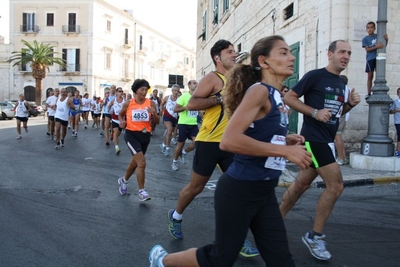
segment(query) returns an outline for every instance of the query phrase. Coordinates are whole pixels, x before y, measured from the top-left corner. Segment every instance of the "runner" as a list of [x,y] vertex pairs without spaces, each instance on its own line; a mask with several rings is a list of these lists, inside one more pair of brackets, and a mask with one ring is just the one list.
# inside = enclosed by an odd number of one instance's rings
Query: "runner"
[[70,110],[71,117],[73,118],[72,121],[72,136],[76,138],[78,137],[79,123],[81,113],[82,101],[79,95],[80,92],[77,89],[74,93],[74,97],[72,98],[72,102],[75,108]]
[[[55,131],[56,141],[57,143],[55,147],[56,151],[62,147],[64,147],[65,143],[65,138],[67,130],[68,120],[70,112],[70,110],[74,110],[76,108],[73,102],[72,98],[67,98],[67,93],[65,88],[60,89],[60,95],[57,101],[56,106],[56,111],[54,116],[55,124]],[[62,133],[60,135],[60,129],[62,129]]]
[[24,129],[25,127],[25,132],[28,133],[28,128],[27,124],[30,110],[31,108],[28,102],[26,100],[25,102],[24,94],[20,94],[19,96],[19,100],[16,104],[14,111],[17,123],[17,132],[18,134],[17,139],[22,139],[21,130],[21,121],[23,124]]
[[179,85],[175,84],[171,86],[172,95],[164,97],[161,103],[160,109],[162,114],[164,124],[166,129],[166,133],[164,138],[164,142],[160,145],[161,151],[165,156],[169,156],[170,146],[171,142],[176,144],[176,141],[171,139],[177,124],[177,113],[174,112],[174,110],[180,89]]
[[125,128],[125,141],[132,154],[132,157],[127,167],[125,175],[118,179],[120,194],[125,195],[127,194],[127,182],[134,172],[136,171],[137,180],[139,191],[139,201],[146,201],[151,199],[151,198],[145,189],[145,171],[146,163],[145,154],[150,141],[151,124],[150,121],[151,117],[154,117],[155,123],[159,121],[154,102],[146,98],[147,91],[150,87],[149,83],[143,79],[136,79],[131,87],[135,97],[130,101],[126,101],[122,109],[119,113],[120,128]]
[[49,96],[47,100],[46,101],[46,107],[48,114],[48,120],[50,123],[50,140],[55,140],[54,132],[55,128],[55,120],[54,116],[56,112],[56,105],[59,95],[59,89],[57,88],[55,88],[53,94],[54,95]]
[[89,99],[89,94],[87,93],[85,93],[82,99],[82,109],[81,107],[83,119],[85,123],[85,124],[84,128],[86,129],[88,128],[89,120],[89,112],[91,108],[91,99]]
[[122,129],[120,127],[120,122],[118,116],[118,115],[122,108],[124,103],[125,102],[123,96],[122,98],[123,91],[121,87],[118,87],[116,92],[116,97],[112,100],[110,102],[108,106],[111,115],[112,121],[113,141],[113,142],[115,146],[115,151],[117,155],[119,155],[121,151],[119,147],[119,137],[121,133]]
[[[198,132],[197,119],[198,111],[192,111],[187,109],[187,105],[197,85],[197,80],[190,80],[188,83],[189,91],[185,93],[178,99],[175,107],[174,112],[179,114],[178,124],[178,128],[179,134],[178,143],[175,149],[172,164],[172,170],[177,171],[179,167],[178,166],[178,158],[180,157],[182,163],[185,163],[186,154],[189,152],[194,150],[195,139]],[[192,142],[187,148],[183,149],[186,139],[192,140]]]

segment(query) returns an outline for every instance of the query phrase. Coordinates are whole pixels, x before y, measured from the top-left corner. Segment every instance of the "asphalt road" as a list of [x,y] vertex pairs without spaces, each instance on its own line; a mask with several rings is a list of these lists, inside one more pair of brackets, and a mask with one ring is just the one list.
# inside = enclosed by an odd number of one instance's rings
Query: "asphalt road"
[[[15,121],[0,121],[0,266],[148,266],[148,252],[154,244],[161,244],[170,253],[212,242],[214,234],[213,191],[220,173],[215,172],[206,188],[193,202],[185,212],[183,225],[184,239],[180,241],[172,239],[167,230],[167,211],[175,206],[181,188],[189,181],[192,155],[188,157],[188,163],[180,166],[180,171],[171,171],[171,158],[165,158],[160,152],[163,126],[158,126],[156,135],[152,140],[147,155],[146,188],[153,200],[140,204],[137,197],[137,185],[133,176],[128,187],[129,196],[121,196],[118,192],[117,178],[123,175],[130,156],[125,144],[121,142],[122,155],[116,156],[113,149],[105,147],[97,129],[80,130],[76,140],[67,134],[66,147],[58,151],[54,149],[55,143],[47,137],[43,117],[29,119],[29,133],[20,140],[16,140]],[[297,266],[378,266],[391,267],[400,266],[400,257],[398,252],[400,245],[400,188],[394,184],[346,188],[338,202],[326,226],[328,249],[333,256],[329,262],[322,262],[313,258],[299,239],[311,227],[316,203],[322,189],[311,187],[290,212],[285,221],[292,254]],[[260,256],[250,259],[239,257],[234,266],[265,266]],[[279,201],[286,188],[277,188]],[[251,232],[248,240],[253,241]]]

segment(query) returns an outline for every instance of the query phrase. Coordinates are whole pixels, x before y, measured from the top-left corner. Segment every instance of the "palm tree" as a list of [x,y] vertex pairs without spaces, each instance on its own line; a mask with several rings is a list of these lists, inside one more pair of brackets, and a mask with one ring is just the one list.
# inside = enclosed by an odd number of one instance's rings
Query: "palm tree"
[[67,65],[64,59],[60,58],[54,57],[54,54],[59,53],[53,50],[54,46],[48,44],[38,43],[35,39],[32,44],[22,39],[22,41],[26,47],[20,50],[22,51],[16,51],[12,52],[13,55],[8,59],[8,63],[14,62],[13,66],[20,65],[27,65],[29,62],[32,70],[32,75],[35,80],[35,101],[37,105],[41,105],[42,97],[42,81],[46,76],[46,69],[50,72],[49,66],[55,64],[59,65],[65,69]]

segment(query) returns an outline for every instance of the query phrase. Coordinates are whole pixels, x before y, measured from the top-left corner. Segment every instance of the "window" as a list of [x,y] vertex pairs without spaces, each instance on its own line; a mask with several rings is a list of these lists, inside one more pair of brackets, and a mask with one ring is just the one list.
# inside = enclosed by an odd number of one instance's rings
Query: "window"
[[124,60],[124,77],[127,78],[129,77],[129,60],[130,59],[126,58]]
[[105,68],[107,69],[111,69],[111,50],[110,52],[109,50],[105,52]]
[[202,38],[202,41],[205,41],[206,39],[206,33],[207,17],[207,11],[205,10],[202,17],[202,33],[198,38],[198,39]]
[[46,16],[46,26],[54,26],[54,13],[47,13]]
[[69,13],[68,16],[68,32],[75,32],[77,31],[76,22],[76,13]]
[[230,0],[223,0],[223,13],[225,13],[229,8]]
[[293,17],[294,13],[294,4],[292,3],[284,9],[284,20],[288,20],[289,18]]
[[127,45],[129,40],[129,34],[127,33],[129,33],[127,28],[125,28],[124,40],[124,44]]
[[35,30],[35,13],[23,13],[23,20],[22,31],[25,32],[34,32]]
[[139,37],[139,50],[143,50],[143,37],[141,34]]
[[106,28],[108,32],[111,32],[111,21],[109,20],[107,20],[107,26],[106,27],[108,28]]
[[240,42],[237,46],[237,53],[240,53],[242,49],[241,44]]
[[213,24],[218,24],[218,18],[219,20],[218,16],[219,10],[218,4],[219,0],[214,0],[214,7],[213,11],[214,15],[213,20]]
[[60,70],[65,71],[80,71],[80,49],[74,49],[70,48],[72,49],[62,49],[63,54],[62,57],[66,62],[67,66],[66,68],[64,67]]
[[188,65],[189,65],[189,58],[187,57],[185,57],[185,64]]
[[150,68],[150,79],[154,79],[155,75],[154,67],[152,65]]
[[192,60],[192,68],[194,68],[194,62],[196,61]]
[[[24,63],[26,64],[22,63],[21,65],[21,69],[22,71],[26,71],[31,72],[32,70],[30,66],[31,63],[30,62],[28,63]],[[30,50],[25,48],[23,48],[22,51],[22,57],[23,57],[28,53],[30,53]]]

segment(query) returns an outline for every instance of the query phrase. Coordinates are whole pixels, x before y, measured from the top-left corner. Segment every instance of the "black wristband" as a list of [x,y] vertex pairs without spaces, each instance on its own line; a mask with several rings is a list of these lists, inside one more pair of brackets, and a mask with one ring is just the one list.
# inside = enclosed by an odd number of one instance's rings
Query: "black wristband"
[[354,106],[356,105],[352,105],[348,102],[345,102],[352,108],[356,107]]

